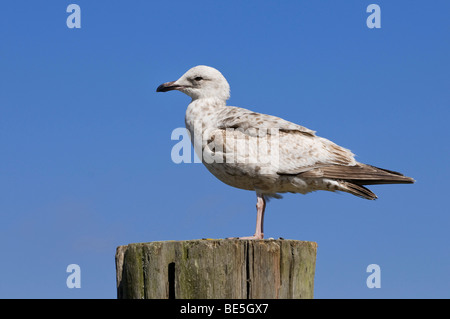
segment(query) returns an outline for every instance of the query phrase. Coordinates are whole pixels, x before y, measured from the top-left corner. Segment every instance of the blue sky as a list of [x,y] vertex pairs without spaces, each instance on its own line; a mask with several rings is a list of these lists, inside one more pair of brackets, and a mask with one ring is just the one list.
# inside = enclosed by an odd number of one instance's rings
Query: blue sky
[[[318,243],[315,289],[315,298],[450,298],[449,207],[448,203],[450,91],[450,28],[449,1],[130,1],[10,1],[1,4],[0,33],[0,238],[3,247],[0,262],[0,298],[116,298],[114,254],[117,246],[135,242],[227,237],[254,234],[256,194],[248,191],[234,189],[218,181],[200,164],[173,164],[170,155],[175,142],[170,139],[173,129],[184,126],[184,113],[190,98],[178,92],[155,93],[158,84],[176,79],[191,67],[202,63],[219,69],[231,84],[230,104],[278,116],[305,126],[355,152],[358,161],[401,172],[418,180],[415,185],[387,185],[370,187],[380,198],[372,202],[345,194],[319,192],[307,195],[290,194],[268,203],[265,222],[265,236],[314,241]],[[66,266],[75,263],[81,267],[81,289],[66,287]],[[73,2],[81,7],[81,29],[68,29],[66,7]],[[368,29],[366,7],[373,2],[381,7],[381,29]],[[370,289],[366,286],[368,264],[381,266],[381,288]]]

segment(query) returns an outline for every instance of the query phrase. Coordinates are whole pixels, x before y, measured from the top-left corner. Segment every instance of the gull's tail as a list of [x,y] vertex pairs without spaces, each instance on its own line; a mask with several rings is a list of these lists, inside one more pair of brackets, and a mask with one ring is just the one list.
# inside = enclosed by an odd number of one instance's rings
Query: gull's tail
[[344,181],[340,181],[340,187],[341,185],[343,191],[347,192],[359,197],[371,200],[374,200],[378,198],[372,191],[365,187],[361,185],[356,184]]
[[[339,182],[342,190],[360,197],[372,200],[376,199],[377,197],[374,193],[362,185],[393,184],[411,184],[415,182],[413,178],[405,176],[401,173],[364,164],[360,163],[354,166],[332,165],[319,168],[303,173],[302,176],[307,177],[310,175],[316,177],[320,176],[321,177],[335,180]],[[313,172],[316,170],[321,170],[319,171]]]

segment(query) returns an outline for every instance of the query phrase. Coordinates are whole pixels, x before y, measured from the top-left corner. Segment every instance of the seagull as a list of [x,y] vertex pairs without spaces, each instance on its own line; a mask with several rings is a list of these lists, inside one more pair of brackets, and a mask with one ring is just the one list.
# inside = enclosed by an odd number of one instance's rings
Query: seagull
[[397,172],[357,162],[350,150],[342,147],[325,138],[317,136],[315,131],[275,116],[258,113],[247,109],[225,104],[230,96],[230,86],[220,71],[208,66],[200,65],[190,69],[176,81],[163,83],[156,89],[157,93],[177,90],[186,94],[192,99],[186,110],[185,123],[196,153],[206,167],[213,175],[226,184],[241,189],[255,191],[257,196],[256,208],[257,212],[256,229],[253,236],[237,237],[241,239],[264,239],[263,225],[266,202],[271,198],[281,198],[281,193],[307,193],[320,190],[345,192],[372,201],[378,197],[363,185],[386,184],[414,184],[414,179]]

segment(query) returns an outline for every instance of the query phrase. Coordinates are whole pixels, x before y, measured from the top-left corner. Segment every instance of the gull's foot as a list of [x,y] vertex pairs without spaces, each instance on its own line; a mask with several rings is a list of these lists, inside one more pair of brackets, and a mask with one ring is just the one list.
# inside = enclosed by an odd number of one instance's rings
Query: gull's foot
[[238,237],[229,237],[225,239],[231,239],[248,240],[259,240],[264,239],[264,234],[256,234],[252,236]]

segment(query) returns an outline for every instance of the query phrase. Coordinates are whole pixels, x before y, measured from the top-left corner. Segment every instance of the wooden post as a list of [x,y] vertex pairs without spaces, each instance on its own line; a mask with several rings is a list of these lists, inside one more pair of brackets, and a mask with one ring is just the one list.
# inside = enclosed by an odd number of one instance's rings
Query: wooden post
[[208,240],[166,241],[131,244],[117,247],[116,256],[117,295],[119,299],[219,299],[272,299],[313,298],[314,279],[317,244],[313,242],[290,240],[251,240],[215,239]]

